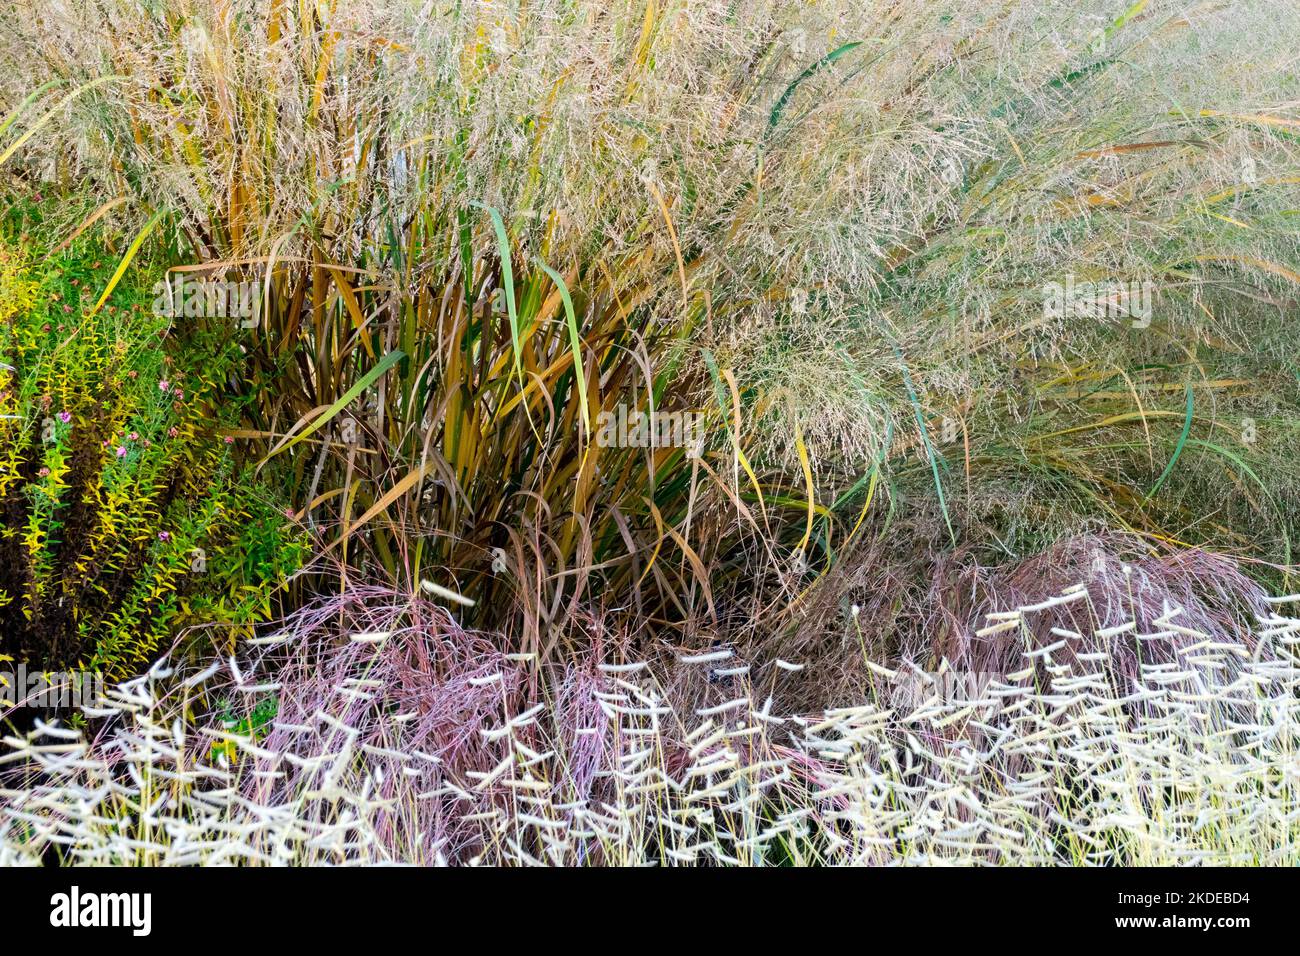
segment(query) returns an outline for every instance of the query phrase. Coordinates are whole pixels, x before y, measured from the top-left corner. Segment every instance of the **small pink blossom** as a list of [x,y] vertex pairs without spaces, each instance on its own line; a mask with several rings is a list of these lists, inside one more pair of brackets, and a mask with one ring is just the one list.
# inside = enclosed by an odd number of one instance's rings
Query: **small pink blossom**
[[229,445],[233,444],[234,440],[233,436],[226,435],[224,439],[225,444]]
[[173,438],[177,437],[179,433],[177,428],[174,426],[168,429],[168,433],[169,437]]
[[120,458],[121,457],[125,457],[127,453],[127,450],[125,446],[118,446],[116,450],[116,456]]
[[66,424],[70,422],[72,417],[70,412],[65,411],[61,411],[58,415],[60,421]]
[[43,467],[38,471],[38,476],[43,478],[49,476],[51,472],[49,467]]
[[169,391],[171,386],[169,381],[165,379],[159,381],[158,385],[160,390],[165,393]]
[[159,540],[166,542],[166,541],[170,540],[170,533],[166,531],[161,531],[158,536]]
[[129,440],[133,441],[137,441],[139,438],[138,432],[133,431],[128,436]]

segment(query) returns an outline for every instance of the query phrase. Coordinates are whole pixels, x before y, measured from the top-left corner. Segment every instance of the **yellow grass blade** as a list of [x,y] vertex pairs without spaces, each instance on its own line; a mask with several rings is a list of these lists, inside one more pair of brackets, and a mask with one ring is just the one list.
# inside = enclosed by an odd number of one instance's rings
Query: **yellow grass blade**
[[69,247],[73,242],[96,222],[113,209],[129,200],[129,196],[121,195],[104,203],[88,217],[65,239],[51,251],[50,256],[54,255]]
[[160,211],[153,216],[129,246],[111,278],[100,297],[88,314],[92,316],[96,314],[108,299],[127,270],[131,262],[145,241],[163,217],[164,212]]
[[386,510],[390,505],[431,472],[435,466],[434,462],[430,461],[410,471],[369,508],[338,538],[327,547],[327,551],[333,550],[377,515]]
[[[75,99],[84,93],[112,81],[125,78],[115,75],[98,78],[83,85],[64,97],[0,155],[0,167],[6,162],[28,141],[51,121],[58,112]],[[6,126],[13,120],[12,116],[5,121]]]
[[806,529],[798,547],[801,551],[805,549],[811,536],[816,509],[814,484],[809,457],[798,422],[795,421],[795,444],[805,481],[808,507]]

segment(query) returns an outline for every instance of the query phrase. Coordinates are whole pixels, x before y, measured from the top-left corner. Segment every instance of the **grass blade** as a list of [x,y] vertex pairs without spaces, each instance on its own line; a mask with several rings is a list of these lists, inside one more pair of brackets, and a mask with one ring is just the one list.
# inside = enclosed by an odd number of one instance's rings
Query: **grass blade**
[[396,364],[406,356],[401,350],[394,350],[386,355],[378,364],[359,380],[309,426],[290,440],[272,449],[258,464],[259,469],[269,459],[301,442],[331,420],[339,412]]
[[103,292],[89,313],[88,317],[96,314],[108,299],[124,275],[132,261],[145,241],[163,217],[164,212],[160,211],[153,216],[136,237],[128,248]]
[[561,295],[564,308],[570,346],[573,356],[575,383],[578,390],[582,419],[586,429],[586,434],[590,437],[592,428],[589,408],[586,377],[581,352],[581,343],[574,309],[569,290],[561,274],[539,259],[538,265],[555,283]]
[[523,385],[522,364],[522,357],[519,322],[515,297],[513,273],[511,261],[511,248],[501,215],[496,209],[473,200],[471,206],[485,210],[490,216],[498,244],[502,275],[502,284],[505,296],[512,339],[514,369],[521,386]]
[[1145,496],[1143,500],[1149,500],[1162,485],[1174,468],[1188,440],[1194,415],[1194,392],[1188,384],[1185,388],[1186,398],[1186,407],[1184,421],[1181,434],[1175,447],[1172,457],[1159,477]]

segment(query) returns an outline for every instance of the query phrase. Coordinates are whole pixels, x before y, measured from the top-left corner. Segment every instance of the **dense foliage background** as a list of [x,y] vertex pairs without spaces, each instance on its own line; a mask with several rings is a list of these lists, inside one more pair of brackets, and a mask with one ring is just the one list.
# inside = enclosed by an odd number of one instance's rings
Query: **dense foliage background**
[[[185,720],[226,734],[195,751],[237,774],[264,745],[294,753],[296,728],[324,713],[351,734],[338,776],[361,788],[373,767],[350,744],[435,755],[450,769],[429,810],[374,823],[384,852],[519,861],[541,854],[547,826],[512,848],[455,816],[468,779],[494,799],[508,767],[563,753],[554,774],[596,801],[623,752],[579,739],[642,665],[654,665],[655,689],[616,706],[680,711],[661,769],[671,778],[712,751],[712,721],[735,707],[762,737],[746,766],[767,766],[771,714],[833,713],[875,695],[882,670],[1055,677],[1051,667],[1105,665],[1116,708],[1155,721],[1128,693],[1207,642],[1234,661],[1219,674],[1232,687],[1243,655],[1266,661],[1278,632],[1271,599],[1295,590],[1293,543],[1300,532],[1300,380],[1295,327],[1300,280],[1299,7],[1289,0],[1006,1],[524,0],[487,4],[393,0],[8,0],[0,15],[0,652],[43,668],[93,667],[125,680],[166,667],[230,668],[235,686],[182,693]],[[252,318],[216,308],[164,315],[155,285],[189,279],[251,289]],[[963,717],[890,729],[864,749],[879,768],[892,737],[986,749],[999,736]],[[505,758],[471,740],[546,700],[558,721]],[[1104,780],[1107,759],[1147,772],[1192,745],[1156,720],[1141,748],[1084,762]],[[687,415],[704,440],[661,444],[611,434],[607,423]],[[315,782],[293,774],[244,782],[274,806],[289,805]],[[1037,793],[1042,817],[1079,818],[1090,792]],[[817,803],[813,783],[753,812],[767,822]],[[1120,815],[1162,820],[1151,788],[1139,781]],[[824,817],[816,852],[784,846],[780,859],[841,858]],[[1213,719],[1237,723],[1272,706],[1227,696]],[[1289,779],[1259,767],[1247,784],[1288,800]],[[1101,855],[1152,857],[1122,826]],[[1063,838],[1041,851],[1079,862],[1093,851]],[[251,654],[274,689],[242,693]],[[372,785],[402,801],[400,765]]]

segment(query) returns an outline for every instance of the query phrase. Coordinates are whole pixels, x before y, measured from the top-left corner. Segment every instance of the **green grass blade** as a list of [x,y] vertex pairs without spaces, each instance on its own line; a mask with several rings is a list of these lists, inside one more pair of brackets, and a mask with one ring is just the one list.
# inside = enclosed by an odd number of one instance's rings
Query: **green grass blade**
[[822,69],[830,65],[853,50],[862,45],[862,41],[852,41],[841,46],[827,54],[809,66],[793,81],[789,85],[775,104],[769,116],[768,127],[769,134],[776,128],[789,101],[800,85]]
[[511,248],[502,217],[496,209],[476,201],[470,201],[471,206],[485,210],[490,216],[498,243],[502,274],[502,279],[506,302],[511,333],[515,373],[522,389],[523,384],[520,330],[515,295],[511,257]]
[[540,267],[555,283],[560,293],[565,311],[567,330],[574,363],[574,371],[583,421],[588,435],[592,433],[587,391],[587,384],[581,352],[581,343],[574,309],[569,290],[561,274],[539,259],[538,263]]
[[1185,388],[1186,394],[1186,408],[1184,422],[1180,437],[1175,447],[1172,457],[1163,471],[1151,488],[1146,494],[1144,500],[1149,500],[1161,486],[1171,473],[1188,441],[1194,414],[1194,392],[1188,384]]
[[299,443],[322,427],[391,368],[405,357],[405,353],[400,350],[394,350],[386,355],[378,364],[359,380],[319,417],[291,440],[274,449],[258,463],[258,468],[271,458]]
[[952,545],[956,546],[956,537],[950,518],[939,472],[936,453],[928,435],[923,413],[908,367],[900,349],[894,345],[894,350],[902,365],[903,376],[907,391],[927,454],[940,506]]

